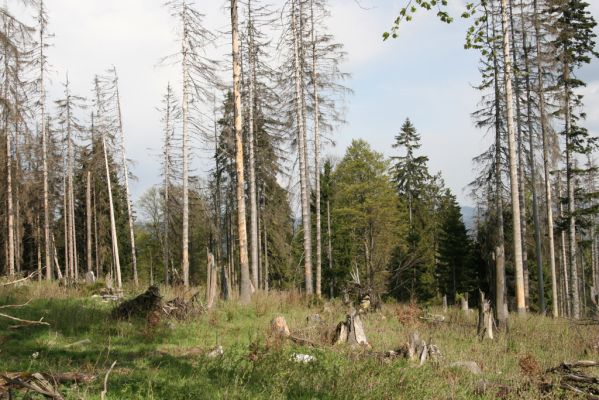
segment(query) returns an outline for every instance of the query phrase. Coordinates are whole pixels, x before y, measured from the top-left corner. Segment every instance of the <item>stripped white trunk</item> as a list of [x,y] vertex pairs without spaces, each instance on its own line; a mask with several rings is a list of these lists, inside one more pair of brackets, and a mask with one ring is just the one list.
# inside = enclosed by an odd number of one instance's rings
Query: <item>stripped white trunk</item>
[[183,88],[182,111],[183,124],[182,151],[182,167],[183,171],[182,188],[183,205],[182,216],[182,267],[184,286],[189,287],[189,215],[188,171],[189,167],[188,163],[189,129],[189,95],[190,87],[189,63],[188,32],[188,24],[186,18],[186,12],[184,9],[183,14],[183,28],[182,47],[183,59],[182,63],[183,73]]
[[249,60],[249,94],[248,117],[248,154],[250,209],[250,227],[251,249],[251,273],[253,286],[259,288],[259,278],[258,273],[259,269],[258,222],[257,197],[256,184],[255,161],[255,156],[254,152],[255,140],[254,112],[255,92],[256,61],[254,55],[254,42],[251,1],[248,1],[248,24],[249,44],[248,48]]
[[308,198],[307,155],[305,119],[305,110],[303,98],[303,74],[302,63],[300,57],[300,49],[301,33],[300,29],[301,9],[301,2],[299,11],[296,8],[296,0],[292,4],[292,25],[294,60],[295,96],[295,108],[298,127],[297,127],[299,159],[301,200],[302,220],[304,244],[305,287],[307,295],[313,295],[312,270],[312,252],[310,212]]
[[108,195],[109,197],[110,222],[111,226],[111,232],[113,256],[113,260],[115,268],[116,276],[117,288],[122,288],[122,284],[120,263],[117,232],[116,229],[115,216],[113,200],[109,166],[108,161],[106,142],[104,133],[102,133],[102,143],[104,155],[106,174]]
[[520,203],[518,183],[518,171],[516,149],[516,143],[514,127],[514,120],[512,78],[513,77],[510,50],[509,24],[508,21],[508,0],[501,0],[502,25],[503,43],[504,71],[504,77],[506,92],[506,104],[508,136],[509,161],[510,181],[512,206],[512,210],[514,258],[516,281],[516,302],[519,315],[526,313],[526,308],[524,292],[524,283],[522,253],[521,218],[520,213]]
[[235,163],[237,179],[236,184],[237,215],[239,250],[241,279],[240,299],[242,303],[248,303],[251,299],[251,282],[249,269],[246,222],[246,215],[244,189],[244,162],[242,132],[241,86],[241,63],[239,46],[238,27],[238,11],[237,0],[231,0],[232,53],[233,71],[234,120],[236,150],[235,159]]
[[87,225],[86,223],[87,233],[86,241],[87,251],[86,257],[87,265],[87,272],[93,272],[92,247],[92,217],[91,194],[91,171],[87,171],[86,178],[86,209]]
[[314,142],[315,196],[316,232],[316,293],[317,297],[321,298],[322,276],[322,257],[321,218],[320,161],[320,150],[321,145],[320,136],[320,115],[317,68],[316,39],[317,39],[314,15],[314,1],[311,0],[310,4],[311,20],[312,61],[312,76],[313,96]]
[[136,250],[133,217],[131,203],[131,198],[129,186],[129,176],[127,159],[126,155],[124,134],[122,118],[122,114],[118,84],[118,79],[116,69],[114,69],[116,95],[118,118],[118,125],[120,137],[120,146],[124,178],[128,220],[130,238],[133,275],[134,285],[139,285],[138,278]]

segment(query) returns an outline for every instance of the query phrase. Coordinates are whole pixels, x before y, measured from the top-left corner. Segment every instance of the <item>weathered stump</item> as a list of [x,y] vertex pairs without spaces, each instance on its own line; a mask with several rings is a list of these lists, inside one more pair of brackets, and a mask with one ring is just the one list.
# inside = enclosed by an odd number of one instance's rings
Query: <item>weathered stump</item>
[[478,324],[477,334],[481,339],[486,338],[493,340],[494,336],[493,334],[494,320],[490,300],[486,300],[484,293],[485,292],[479,291],[480,295],[479,307]]
[[362,345],[369,346],[369,345],[359,313],[355,310],[352,309],[347,316],[345,321],[340,322],[337,327],[333,341],[333,344],[346,343],[354,345]]
[[276,316],[271,322],[271,332],[274,336],[281,337],[289,337],[290,335],[290,331],[285,319],[283,316]]

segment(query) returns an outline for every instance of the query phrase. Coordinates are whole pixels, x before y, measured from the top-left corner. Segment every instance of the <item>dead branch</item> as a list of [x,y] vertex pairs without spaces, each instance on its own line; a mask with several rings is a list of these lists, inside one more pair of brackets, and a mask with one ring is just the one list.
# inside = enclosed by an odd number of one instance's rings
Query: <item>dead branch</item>
[[31,278],[37,274],[37,271],[35,271],[29,275],[28,276],[17,280],[4,283],[0,284],[0,286],[4,287],[12,285],[20,282],[25,281]]
[[42,321],[43,317],[39,320],[38,321],[26,320],[15,317],[2,313],[0,313],[0,317],[6,318],[17,322],[21,322],[23,324],[18,326],[13,326],[15,327],[19,327],[27,325],[42,325],[49,326],[50,324],[46,322]]
[[0,309],[13,308],[18,308],[23,307],[27,305],[31,302],[31,299],[26,302],[27,303],[12,305],[12,304],[0,306]]
[[115,360],[107,372],[104,379],[104,383],[103,390],[101,393],[101,400],[105,400],[105,396],[106,396],[108,390],[107,388],[108,384],[108,380],[109,376],[117,362],[116,360]]

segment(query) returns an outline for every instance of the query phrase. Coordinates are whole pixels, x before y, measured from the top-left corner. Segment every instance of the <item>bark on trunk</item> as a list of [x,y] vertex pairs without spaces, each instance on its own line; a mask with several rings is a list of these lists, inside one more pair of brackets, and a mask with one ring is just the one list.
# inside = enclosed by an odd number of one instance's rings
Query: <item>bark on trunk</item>
[[115,216],[113,200],[110,173],[105,136],[102,132],[102,144],[103,148],[107,183],[107,188],[109,199],[110,222],[111,228],[112,251],[113,255],[113,260],[116,276],[117,288],[122,289],[122,284],[120,262],[118,240],[115,221]]
[[520,205],[517,170],[516,140],[515,136],[514,125],[512,78],[512,66],[510,52],[510,44],[508,20],[508,0],[501,0],[502,27],[503,39],[504,73],[504,77],[506,92],[506,101],[509,162],[510,180],[512,208],[514,259],[516,280],[516,299],[518,314],[526,314],[526,308],[524,290],[524,282],[522,256],[522,245]]
[[255,144],[255,125],[254,118],[256,61],[254,55],[254,38],[252,20],[252,13],[251,0],[248,0],[248,30],[249,44],[248,48],[249,70],[249,77],[248,124],[248,151],[249,185],[250,209],[250,218],[251,270],[252,283],[257,289],[259,285],[259,251],[258,240],[259,242],[258,221],[257,194],[256,187],[255,158],[254,148]]
[[301,18],[302,10],[301,1],[297,7],[297,1],[293,1],[292,6],[292,25],[294,60],[295,100],[296,116],[297,120],[298,152],[300,175],[300,190],[304,247],[304,269],[306,294],[309,296],[313,294],[312,271],[312,262],[311,223],[309,203],[308,199],[309,195],[308,185],[306,137],[305,118],[305,107],[303,89],[303,72],[302,63],[300,55],[301,39]]
[[[538,206],[537,185],[537,177],[535,157],[535,149],[533,143],[533,113],[532,106],[533,102],[532,97],[532,87],[530,79],[530,74],[525,74],[525,86],[527,102],[527,124],[528,130],[529,164],[531,180],[532,204],[534,230],[535,250],[537,269],[537,275],[539,295],[539,301],[540,313],[545,316],[546,310],[544,284],[544,277],[542,256],[541,230]],[[531,67],[529,59],[529,49],[526,29],[523,16],[521,20],[523,48],[524,66],[524,71],[531,71]],[[523,15],[524,15],[523,3],[521,0],[520,4]]]
[[182,23],[183,27],[182,46],[182,52],[183,56],[182,65],[183,81],[182,120],[182,137],[182,176],[182,208],[182,269],[184,286],[189,288],[189,204],[188,181],[189,167],[188,158],[189,136],[189,96],[191,81],[190,83],[189,62],[188,27],[188,23],[186,18],[187,14],[185,10],[186,6],[184,2],[183,18]]
[[86,226],[87,230],[86,244],[87,252],[86,254],[87,268],[88,273],[93,271],[92,241],[92,217],[91,194],[91,171],[87,171],[86,178],[86,212],[87,222]]
[[240,298],[242,303],[249,304],[251,297],[251,284],[248,259],[248,252],[246,222],[246,216],[244,190],[245,183],[244,174],[244,163],[242,131],[241,88],[240,76],[241,74],[241,66],[238,31],[238,4],[237,0],[231,0],[231,11],[233,78],[234,114],[236,152],[235,156],[236,172],[237,225],[238,231],[241,283]]
[[127,159],[125,145],[123,125],[122,118],[122,114],[118,84],[118,77],[115,68],[114,73],[116,95],[118,118],[118,125],[120,137],[120,149],[122,160],[122,165],[124,177],[128,221],[131,250],[133,277],[135,286],[139,285],[138,277],[135,238],[134,226],[129,185],[129,176]]
[[312,78],[313,100],[314,140],[315,195],[316,237],[316,294],[319,299],[322,295],[321,291],[322,281],[322,251],[321,228],[321,204],[320,181],[320,116],[319,99],[318,82],[317,67],[316,38],[314,12],[314,0],[310,0],[312,55]]

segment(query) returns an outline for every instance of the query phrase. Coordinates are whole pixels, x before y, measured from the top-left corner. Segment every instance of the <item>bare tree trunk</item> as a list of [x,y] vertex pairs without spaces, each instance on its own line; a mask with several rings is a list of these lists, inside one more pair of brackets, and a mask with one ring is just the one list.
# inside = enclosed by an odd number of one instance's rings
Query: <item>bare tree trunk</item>
[[248,28],[249,44],[248,48],[249,68],[249,81],[248,128],[248,153],[249,183],[250,211],[251,274],[253,284],[257,289],[259,285],[259,252],[258,241],[259,237],[258,226],[258,217],[255,166],[255,156],[254,152],[255,140],[255,125],[254,116],[255,94],[255,79],[256,69],[254,53],[254,41],[251,0],[248,0]]
[[269,265],[268,242],[268,236],[267,231],[266,220],[264,216],[263,219],[264,223],[263,221],[264,241],[263,239],[264,245],[264,290],[267,294],[269,290]]
[[63,177],[63,213],[64,245],[65,277],[68,279],[72,277],[71,273],[72,267],[71,263],[70,238],[70,213],[68,203],[68,196],[67,181],[66,177]]
[[38,281],[42,281],[42,266],[41,245],[41,237],[40,220],[38,215],[36,218],[36,241],[37,263],[37,271],[38,275],[37,277]]
[[[517,149],[518,165],[517,163],[520,210],[521,236],[522,249],[523,283],[525,303],[527,311],[530,306],[530,292],[528,262],[527,243],[526,205],[525,194],[525,163],[523,154],[524,146],[524,138],[522,126],[521,100],[521,91],[520,82],[516,74],[512,74],[515,94],[516,116]],[[509,7],[510,29],[512,43],[511,49],[512,53],[513,70],[517,72],[520,70],[516,50],[515,28],[513,16],[513,0],[509,0]]]
[[9,276],[14,276],[15,272],[15,251],[14,228],[14,214],[13,205],[12,182],[12,163],[11,140],[10,134],[8,129],[5,129],[6,135],[6,151],[7,185],[6,189],[7,203],[7,218],[8,222],[7,226],[8,232],[8,258],[7,263],[8,267],[7,271]]
[[524,292],[524,281],[522,257],[522,245],[520,203],[518,183],[516,144],[514,125],[512,78],[512,65],[510,53],[510,45],[508,15],[508,0],[501,0],[502,27],[503,39],[504,75],[506,94],[506,100],[507,122],[510,178],[512,209],[514,258],[516,281],[516,297],[518,314],[526,314],[526,308]]
[[298,10],[296,6],[297,1],[292,1],[292,27],[294,54],[295,96],[295,103],[297,122],[299,168],[300,170],[300,188],[304,245],[304,263],[306,295],[313,295],[312,270],[312,262],[311,223],[309,202],[308,200],[309,196],[307,170],[307,159],[305,117],[305,107],[303,99],[303,79],[302,62],[300,58],[301,24],[301,1]]
[[[500,100],[501,94],[499,86],[499,63],[495,52],[493,52],[494,84],[495,99],[494,97],[495,119],[495,175],[494,179],[495,187],[496,232],[496,242],[494,254],[495,266],[495,293],[496,297],[495,302],[498,327],[501,329],[507,328],[508,315],[505,308],[506,300],[505,269],[505,249],[504,228],[502,192],[501,161],[502,148],[501,143],[501,111]],[[493,20],[493,36],[495,36],[495,23]]]
[[241,277],[241,302],[246,304],[250,302],[251,296],[251,285],[248,261],[248,252],[246,222],[246,216],[244,190],[245,183],[244,174],[242,127],[241,86],[240,78],[241,72],[241,64],[239,47],[238,26],[238,9],[237,0],[231,0],[232,53],[233,57],[233,82],[234,112],[236,147],[236,152],[235,159],[237,180],[236,181],[237,216],[238,234]]
[[320,181],[320,149],[321,145],[320,138],[320,116],[317,69],[316,40],[316,31],[314,13],[314,0],[310,0],[312,55],[312,83],[313,95],[314,145],[315,191],[316,238],[316,294],[319,299],[322,295],[322,257],[321,220],[321,204]]
[[102,133],[102,142],[105,162],[107,185],[109,201],[111,232],[113,256],[113,260],[115,268],[117,288],[122,289],[122,284],[120,262],[119,253],[117,232],[116,231],[115,216],[110,174],[106,144],[105,137],[104,133]]
[[565,93],[565,134],[566,140],[565,144],[566,164],[566,177],[568,204],[568,236],[569,258],[571,282],[571,288],[570,292],[572,308],[572,318],[579,319],[581,315],[580,310],[579,285],[577,260],[576,256],[577,252],[576,234],[575,205],[575,188],[571,142],[571,121],[570,98],[570,89],[568,83],[570,76],[569,65],[564,62],[563,69],[563,80],[565,83],[564,95]]
[[[46,108],[45,75],[45,61],[44,54],[45,24],[41,23],[40,26],[40,80],[39,84],[40,96],[40,122],[42,145],[42,160],[43,182],[44,231],[45,256],[46,276],[47,281],[52,279],[52,268],[50,248],[50,221],[49,198],[48,177],[47,154],[47,140],[46,117]],[[39,14],[40,20],[43,18],[43,2],[40,2]]]
[[94,187],[93,196],[93,203],[94,225],[94,248],[95,260],[96,274],[96,278],[99,279],[101,275],[100,266],[100,258],[98,240],[98,232],[97,215],[96,192]]
[[[14,243],[15,247],[15,269],[17,273],[21,273],[22,255],[22,250],[21,246],[22,242],[22,235],[21,230],[22,224],[20,219],[21,217],[19,188],[19,181],[20,177],[19,175],[20,167],[19,148],[16,136],[15,134],[15,142],[14,146],[15,152],[15,186],[14,190],[15,194],[15,204],[14,217],[15,221],[14,225],[15,237]],[[15,132],[18,132],[18,124],[15,124]]]
[[75,230],[74,197],[73,180],[73,171],[74,167],[73,162],[73,142],[71,121],[70,108],[70,97],[68,75],[66,81],[66,91],[67,99],[66,114],[67,154],[66,167],[67,181],[65,195],[65,205],[64,216],[67,222],[67,229],[64,243],[68,243],[70,277],[76,280],[78,276],[77,258],[75,240],[76,237]]
[[[566,310],[566,314],[570,317],[572,316],[572,311],[570,293],[570,283],[568,269],[567,245],[566,234],[564,230],[562,230],[560,236],[562,267],[562,273],[564,284],[565,306]],[[564,212],[563,206],[561,200],[562,194],[562,185],[561,173],[558,169],[557,178],[557,182],[558,200],[560,217],[563,219],[565,217]]]
[[182,267],[184,286],[189,288],[189,193],[188,184],[189,164],[188,157],[189,135],[189,97],[190,85],[189,56],[190,51],[188,41],[188,24],[186,18],[187,13],[184,9],[183,14],[183,19],[182,23],[183,27],[182,46],[183,59],[182,63],[183,73],[183,88],[182,111],[183,124],[182,151],[182,167],[183,171],[182,186],[182,208]]
[[[332,242],[331,225],[330,202],[330,200],[327,200],[327,233],[328,239],[327,254],[329,266],[329,271],[332,272],[333,265],[332,252]],[[333,282],[330,282],[330,296],[333,297]]]
[[87,271],[92,273],[93,269],[92,244],[92,217],[91,194],[91,171],[87,171],[86,178],[86,200],[87,234],[86,240],[87,250],[86,258],[87,264]]
[[170,182],[171,142],[171,97],[172,95],[170,82],[167,88],[165,126],[164,160],[164,187],[163,192],[164,197],[163,201],[164,213],[164,279],[165,286],[169,284],[169,271],[170,249],[169,235],[170,227],[170,208],[169,204],[170,186]]
[[222,250],[222,242],[223,238],[222,231],[223,224],[221,218],[221,181],[219,155],[219,144],[217,128],[216,106],[215,103],[213,109],[214,131],[214,139],[215,147],[214,151],[215,167],[215,201],[216,237],[216,249],[215,253],[216,259],[220,264],[221,286],[221,292],[223,300],[228,300],[231,292],[230,287],[230,278],[227,271],[226,264],[223,259]]
[[116,68],[113,67],[115,83],[116,97],[118,117],[118,125],[120,137],[120,146],[124,178],[128,220],[132,257],[133,278],[135,286],[139,285],[138,277],[136,251],[135,238],[133,217],[131,203],[131,198],[129,186],[129,177],[128,164],[126,154],[123,125],[122,118],[122,114],[118,84],[118,78]]
[[552,313],[553,317],[558,317],[557,290],[557,278],[555,256],[555,244],[554,233],[552,189],[551,189],[549,153],[547,113],[545,107],[544,71],[542,67],[540,41],[540,31],[537,7],[537,0],[533,0],[533,4],[534,8],[533,13],[536,42],[536,50],[538,89],[538,98],[541,121],[544,175],[545,199],[547,210],[547,227],[549,243],[549,256],[552,286]]

